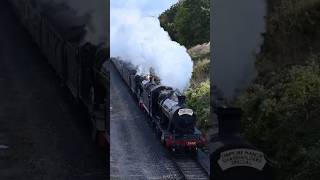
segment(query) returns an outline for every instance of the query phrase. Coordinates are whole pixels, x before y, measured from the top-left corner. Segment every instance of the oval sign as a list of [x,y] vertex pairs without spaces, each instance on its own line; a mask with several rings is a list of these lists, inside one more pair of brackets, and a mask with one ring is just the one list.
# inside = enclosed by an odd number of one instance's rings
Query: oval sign
[[225,151],[220,153],[220,157],[218,161],[219,166],[220,166],[223,171],[233,167],[242,166],[246,166],[254,168],[260,170],[262,170],[266,163],[266,161],[263,153],[262,152],[250,149],[233,149],[231,150]]
[[192,116],[193,115],[193,111],[194,110],[185,108],[183,109],[179,109],[178,114],[179,116],[187,114],[188,115]]

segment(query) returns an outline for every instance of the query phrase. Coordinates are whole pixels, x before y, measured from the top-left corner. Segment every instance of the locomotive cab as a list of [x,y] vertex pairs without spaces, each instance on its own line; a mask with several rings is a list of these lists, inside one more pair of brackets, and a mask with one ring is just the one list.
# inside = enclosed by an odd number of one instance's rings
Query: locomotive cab
[[161,93],[161,92],[166,91],[170,91],[173,89],[170,87],[159,85],[156,86],[151,89],[151,101],[152,99],[151,105],[151,109],[152,115],[158,119],[160,119],[161,115],[160,107],[158,101],[159,97]]

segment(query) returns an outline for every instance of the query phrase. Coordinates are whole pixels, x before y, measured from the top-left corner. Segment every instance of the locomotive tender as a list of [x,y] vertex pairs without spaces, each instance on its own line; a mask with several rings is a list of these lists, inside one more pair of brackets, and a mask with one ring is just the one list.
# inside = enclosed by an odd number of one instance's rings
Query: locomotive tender
[[185,103],[185,97],[173,88],[156,83],[153,77],[148,78],[137,74],[136,68],[131,64],[120,60],[116,58],[111,58],[111,60],[126,84],[134,96],[142,110],[146,112],[149,121],[155,128],[160,137],[161,141],[165,146],[165,147],[174,151],[177,149],[182,150],[195,150],[204,146],[205,144],[205,139],[200,131],[195,127],[196,115],[193,110],[188,108]]
[[42,11],[34,1],[24,0],[11,0],[10,2],[18,17],[42,52],[60,80],[62,85],[64,85],[71,93],[74,99],[86,109],[91,119],[93,130],[93,137],[99,145],[106,147],[109,140],[109,122],[108,120],[109,108],[107,107],[109,98],[107,96],[109,93],[109,73],[106,69],[109,50],[101,45],[99,47],[89,43],[82,45],[79,44],[79,38],[84,37],[84,26],[70,22],[69,35],[63,34],[66,30],[62,31],[56,24],[49,20],[48,14]]

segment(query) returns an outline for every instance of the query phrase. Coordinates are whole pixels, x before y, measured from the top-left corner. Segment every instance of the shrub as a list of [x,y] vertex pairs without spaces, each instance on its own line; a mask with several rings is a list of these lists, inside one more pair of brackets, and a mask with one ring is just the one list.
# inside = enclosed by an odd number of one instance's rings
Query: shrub
[[320,72],[319,57],[312,57],[310,61],[305,65],[296,65],[278,74],[274,74],[272,78],[275,83],[266,86],[262,85],[255,85],[249,89],[239,98],[238,103],[244,109],[243,124],[243,130],[246,137],[255,144],[266,152],[279,168],[278,179],[290,179],[301,180],[310,179],[315,180],[320,178],[320,123],[319,119],[320,115]]
[[197,126],[205,132],[207,131],[209,126],[208,121],[210,110],[210,84],[209,80],[206,80],[198,85],[197,87],[191,88],[188,89],[186,94],[187,98],[187,105],[195,111],[197,116]]

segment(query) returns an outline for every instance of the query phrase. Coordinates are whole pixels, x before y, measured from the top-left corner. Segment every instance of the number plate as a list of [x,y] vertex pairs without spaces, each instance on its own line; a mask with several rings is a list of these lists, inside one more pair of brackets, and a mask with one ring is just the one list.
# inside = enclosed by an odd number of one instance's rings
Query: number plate
[[187,142],[187,145],[196,145],[196,142]]

